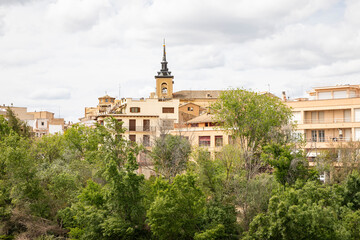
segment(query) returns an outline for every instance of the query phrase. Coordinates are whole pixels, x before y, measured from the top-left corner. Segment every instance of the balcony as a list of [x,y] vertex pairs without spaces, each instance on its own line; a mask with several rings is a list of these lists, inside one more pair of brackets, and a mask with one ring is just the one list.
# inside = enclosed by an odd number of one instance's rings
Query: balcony
[[320,124],[337,123],[347,123],[351,122],[350,118],[326,118],[324,119],[304,119],[303,125],[304,124]]
[[156,127],[154,126],[128,126],[124,127],[127,128],[127,131],[134,132],[154,132],[156,131]]
[[319,143],[328,142],[326,143],[333,142],[348,142],[352,141],[352,138],[350,137],[326,137],[324,138],[319,138],[316,140],[311,138],[307,139],[306,138],[307,143]]

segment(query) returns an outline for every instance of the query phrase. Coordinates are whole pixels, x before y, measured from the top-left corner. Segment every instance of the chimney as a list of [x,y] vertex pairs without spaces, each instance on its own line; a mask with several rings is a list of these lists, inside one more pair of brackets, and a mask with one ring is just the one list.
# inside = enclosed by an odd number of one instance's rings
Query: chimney
[[286,92],[284,91],[282,91],[282,95],[283,101],[287,101]]

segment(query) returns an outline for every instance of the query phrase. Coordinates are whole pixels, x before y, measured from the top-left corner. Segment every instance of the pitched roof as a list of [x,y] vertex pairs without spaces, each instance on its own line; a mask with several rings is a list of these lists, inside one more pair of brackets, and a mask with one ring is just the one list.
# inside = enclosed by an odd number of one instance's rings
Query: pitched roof
[[110,96],[106,94],[105,96],[97,98],[99,99],[108,98],[115,99],[115,98]]
[[204,114],[187,121],[188,124],[197,123],[213,122],[217,122],[213,119],[213,115],[209,114]]
[[175,98],[184,99],[205,98],[210,99],[217,99],[223,90],[183,90],[181,91],[180,91],[173,93],[173,97]]

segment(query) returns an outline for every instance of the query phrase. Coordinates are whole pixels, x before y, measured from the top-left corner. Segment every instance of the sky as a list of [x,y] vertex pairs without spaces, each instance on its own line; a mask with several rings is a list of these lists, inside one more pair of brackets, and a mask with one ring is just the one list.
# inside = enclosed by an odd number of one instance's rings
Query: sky
[[84,108],[98,105],[98,98],[106,94],[115,97],[149,97],[150,92],[155,91],[155,75],[160,69],[163,39],[165,38],[168,66],[174,77],[174,91],[187,90],[222,90],[239,87],[255,91],[269,91],[280,97],[283,90],[290,99],[306,96],[306,92],[315,87],[345,84],[360,84],[360,1],[355,0],[192,0],[15,0],[0,0],[0,104],[27,107],[30,112],[44,110],[54,112],[56,117],[75,122],[84,115]]

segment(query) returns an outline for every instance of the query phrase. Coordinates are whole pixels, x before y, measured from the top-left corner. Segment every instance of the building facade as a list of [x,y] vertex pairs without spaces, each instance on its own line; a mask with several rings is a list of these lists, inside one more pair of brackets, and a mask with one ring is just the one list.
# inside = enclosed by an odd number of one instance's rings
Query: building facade
[[26,123],[31,129],[35,136],[39,137],[45,135],[49,134],[62,133],[64,132],[64,127],[65,123],[63,118],[55,118],[54,113],[46,111],[32,112],[28,112],[26,107],[2,106],[0,109],[0,115],[6,116],[6,112],[8,108],[11,109],[18,118]]
[[303,137],[306,142],[305,149],[310,159],[315,157],[325,150],[335,148],[348,142],[360,140],[360,85],[342,85],[338,86],[324,87],[315,88],[308,92],[310,98],[301,98],[290,101],[286,100],[286,105],[292,108],[294,122],[298,124],[296,132]]

